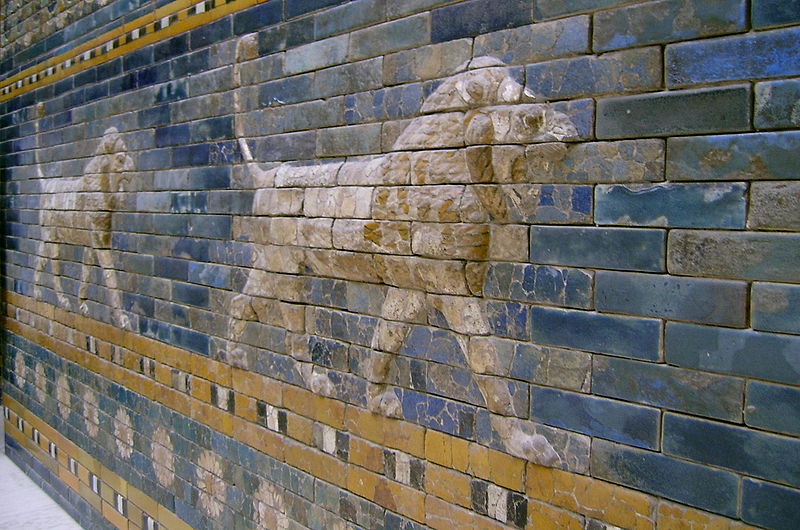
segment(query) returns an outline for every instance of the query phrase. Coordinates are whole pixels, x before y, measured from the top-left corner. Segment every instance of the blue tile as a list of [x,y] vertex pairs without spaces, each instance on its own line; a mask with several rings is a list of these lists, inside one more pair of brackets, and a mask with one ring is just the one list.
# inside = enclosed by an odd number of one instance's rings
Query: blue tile
[[800,37],[800,27],[788,28],[686,43],[682,43],[668,46],[666,50],[666,73],[668,86],[674,86],[723,81],[753,79],[794,75],[800,74],[800,50],[796,45]]
[[671,322],[667,324],[665,339],[665,353],[667,362],[680,366],[735,375],[740,375],[797,385],[800,384],[800,366],[796,363],[800,355],[800,337],[796,337],[751,331]]
[[668,413],[664,416],[663,449],[666,453],[705,464],[729,469],[749,475],[790,485],[796,487],[800,486],[800,459],[787,457],[800,454],[800,439],[780,436],[746,428]]
[[610,315],[590,312],[541,307],[532,307],[533,337],[534,342],[626,357],[655,361],[660,360],[661,333],[662,325],[659,320]]
[[664,230],[612,228],[586,228],[555,226],[533,226],[531,230],[530,254],[532,262],[546,264],[571,266],[659,272],[664,270],[665,244],[665,234]]
[[788,488],[761,481],[745,478],[743,481],[741,519],[747,522],[766,528],[778,530],[795,530],[798,526],[798,505],[800,505],[800,490]]
[[531,2],[527,0],[509,0],[499,3],[488,0],[471,0],[433,10],[431,14],[431,42],[441,42],[466,37],[471,37],[484,33],[529,24],[532,20]]
[[777,385],[758,381],[749,381],[747,388],[747,399],[745,409],[745,421],[747,425],[763,429],[794,435],[800,435],[800,388]]

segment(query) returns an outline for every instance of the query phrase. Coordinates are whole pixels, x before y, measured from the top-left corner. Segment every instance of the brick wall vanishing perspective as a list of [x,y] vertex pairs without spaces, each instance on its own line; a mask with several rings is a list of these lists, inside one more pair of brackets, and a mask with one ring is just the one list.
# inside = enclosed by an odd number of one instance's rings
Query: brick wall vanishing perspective
[[4,314],[2,383],[7,453],[86,528],[161,529],[674,528],[800,528],[800,0],[99,0],[4,2],[0,59],[0,162],[4,194]]

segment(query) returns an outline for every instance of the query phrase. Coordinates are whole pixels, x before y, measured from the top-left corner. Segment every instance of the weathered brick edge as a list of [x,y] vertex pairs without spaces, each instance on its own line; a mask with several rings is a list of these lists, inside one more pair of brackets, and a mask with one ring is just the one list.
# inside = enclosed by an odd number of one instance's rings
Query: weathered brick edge
[[[751,528],[742,523],[587,476],[541,466],[460,438],[407,422],[377,415],[365,410],[211,360],[206,357],[87,318],[12,292],[6,292],[8,318],[4,321],[7,331],[42,347],[71,363],[136,392],[143,400],[158,403],[225,436],[228,444],[246,446],[328,483],[385,506],[388,494],[396,511],[411,520],[441,529],[455,521],[484,528],[507,528],[497,521],[480,515],[482,497],[485,503],[488,487],[508,495],[508,499],[527,504],[524,528],[583,528],[588,518],[627,528],[668,527],[688,520],[720,528]],[[6,418],[6,432],[116,526],[122,515],[114,506],[117,494],[126,498],[129,521],[142,521],[139,509],[167,528],[189,528],[175,514],[110,470],[6,393],[3,402],[14,413]],[[383,446],[424,462],[424,483],[419,490],[383,476]],[[349,462],[313,448],[313,424],[323,424],[349,436]],[[188,396],[169,386],[173,366],[206,381]],[[259,424],[258,402],[281,408],[287,414],[284,427],[274,430]],[[214,407],[211,386],[216,384],[231,387],[236,405],[233,413]],[[53,323],[50,335],[23,322],[44,319]],[[90,472],[102,480],[101,495],[92,492]],[[70,457],[80,465],[78,475],[70,472]],[[10,385],[8,391],[33,399]],[[54,459],[50,442],[56,446]],[[152,378],[141,371],[152,371]]]

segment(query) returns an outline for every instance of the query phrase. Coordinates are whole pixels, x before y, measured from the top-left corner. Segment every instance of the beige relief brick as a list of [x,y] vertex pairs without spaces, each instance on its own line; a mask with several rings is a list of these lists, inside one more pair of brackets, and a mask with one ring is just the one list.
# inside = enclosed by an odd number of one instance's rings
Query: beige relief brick
[[414,253],[422,256],[434,258],[453,259],[482,260],[487,258],[489,245],[489,227],[485,225],[467,224],[452,224],[418,223],[414,222],[411,226],[412,249]]
[[339,249],[363,252],[374,252],[390,254],[411,254],[411,244],[410,223],[404,222],[378,221],[366,221],[346,219],[336,219],[333,225],[333,246]]
[[373,197],[372,215],[376,219],[421,221],[438,222],[457,222],[462,220],[459,207],[464,190],[464,186],[439,186],[435,185],[418,187],[385,187],[377,188]]
[[256,190],[253,202],[253,215],[273,216],[288,215],[298,215],[303,211],[304,189],[282,188],[266,188]]
[[307,188],[303,212],[306,217],[357,218],[365,219],[371,217],[371,209],[373,189],[368,187],[349,187],[325,188]]

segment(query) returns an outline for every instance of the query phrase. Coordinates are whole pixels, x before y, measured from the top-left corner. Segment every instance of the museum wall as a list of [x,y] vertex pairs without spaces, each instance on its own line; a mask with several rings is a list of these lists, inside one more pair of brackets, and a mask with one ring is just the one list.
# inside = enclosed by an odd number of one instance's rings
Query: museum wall
[[4,2],[0,10],[0,155],[4,208],[2,387],[7,454],[86,528],[160,529],[351,528],[798,528],[800,515],[800,2],[781,0],[227,0],[185,1]]

